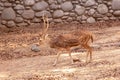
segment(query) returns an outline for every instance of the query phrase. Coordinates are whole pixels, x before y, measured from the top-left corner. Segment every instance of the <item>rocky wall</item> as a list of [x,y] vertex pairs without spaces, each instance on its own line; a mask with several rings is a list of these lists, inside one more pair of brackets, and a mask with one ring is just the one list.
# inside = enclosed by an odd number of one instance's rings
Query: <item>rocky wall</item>
[[41,23],[42,22],[42,18],[40,17],[44,14],[43,13],[48,15],[49,17],[49,21],[52,23],[67,23],[71,22],[86,23],[94,23],[98,21],[116,20],[119,20],[120,18],[120,0],[0,0],[0,24],[4,25],[10,28],[16,26],[26,26],[37,23]]

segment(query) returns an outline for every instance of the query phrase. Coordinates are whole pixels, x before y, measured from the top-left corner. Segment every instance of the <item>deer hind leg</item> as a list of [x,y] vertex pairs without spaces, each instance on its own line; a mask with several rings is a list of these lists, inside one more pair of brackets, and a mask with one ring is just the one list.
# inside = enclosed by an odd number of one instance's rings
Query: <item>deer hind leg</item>
[[62,51],[60,51],[57,53],[57,57],[53,65],[54,66],[56,66],[57,63],[59,58]]
[[87,49],[86,62],[87,64],[88,60],[88,55],[90,59],[89,60],[90,63],[92,60],[92,49],[88,44],[84,44],[83,46],[86,50]]
[[72,58],[70,49],[68,49],[67,50],[69,53],[68,52],[70,59],[72,65],[74,63]]

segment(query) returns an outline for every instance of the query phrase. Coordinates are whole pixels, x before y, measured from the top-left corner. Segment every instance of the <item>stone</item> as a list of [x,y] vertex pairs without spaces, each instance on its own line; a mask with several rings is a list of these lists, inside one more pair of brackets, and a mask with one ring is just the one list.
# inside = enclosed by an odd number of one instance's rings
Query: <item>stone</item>
[[16,14],[14,10],[11,8],[8,8],[4,9],[1,15],[2,19],[7,20],[14,20],[16,18]]
[[63,16],[64,14],[65,13],[61,10],[57,10],[53,12],[53,17],[55,18],[59,18]]
[[16,10],[24,10],[25,9],[23,5],[18,4],[19,5],[17,5],[13,8]]
[[31,6],[35,4],[35,0],[24,0],[25,7],[26,6]]
[[62,10],[65,11],[69,11],[73,9],[73,6],[71,2],[69,1],[67,1],[61,4],[61,6]]
[[14,8],[18,14],[22,14],[24,12],[25,8],[23,5],[18,4],[18,6],[17,4]]
[[21,17],[16,17],[15,20],[16,23],[20,23],[24,21],[25,20]]
[[113,14],[116,16],[120,16],[120,10],[116,11],[115,10]]
[[94,14],[95,13],[95,9],[91,9],[88,11],[88,15],[90,15],[90,16]]
[[41,22],[42,21],[38,18],[34,18],[32,21],[32,22],[37,23]]
[[87,0],[78,0],[81,2],[85,3]]
[[22,15],[24,17],[22,18],[29,19],[33,19],[35,15],[34,11],[32,10],[25,10]]
[[82,15],[81,18],[82,20],[86,20],[88,18],[84,15]]
[[80,15],[84,14],[85,10],[86,9],[82,6],[76,5],[75,12],[79,15]]
[[47,9],[48,7],[48,3],[44,1],[40,1],[42,2],[39,2],[33,5],[35,6],[31,7],[33,8],[33,10],[37,11],[41,11]]
[[59,8],[59,6],[55,4],[51,4],[50,7],[50,9],[54,10]]
[[97,10],[100,14],[104,14],[108,12],[108,7],[104,4],[100,4],[99,6],[98,4]]
[[94,6],[96,4],[95,0],[87,0],[85,4],[85,6],[88,6],[86,7],[90,6]]
[[3,4],[5,5],[3,6],[7,7],[11,7],[12,5],[12,4],[7,2]]
[[112,9],[116,10],[120,10],[120,0],[113,0],[112,3]]
[[95,23],[96,21],[93,17],[89,17],[87,20],[87,23]]
[[15,22],[13,21],[8,21],[7,23],[7,27],[9,28],[13,28],[12,27],[16,26]]
[[51,4],[55,3],[55,0],[48,0],[48,3]]
[[60,5],[63,1],[64,0],[57,0],[57,1]]
[[7,21],[6,20],[3,20],[2,19],[1,24],[6,25],[7,23]]
[[36,44],[34,44],[31,46],[31,50],[35,52],[39,52],[40,51],[40,47]]
[[51,13],[49,11],[43,10],[45,11],[36,12],[35,16],[38,17],[38,18],[43,16],[43,14],[47,15],[48,17],[52,17]]
[[62,21],[61,19],[54,19],[54,22],[59,23],[63,22]]

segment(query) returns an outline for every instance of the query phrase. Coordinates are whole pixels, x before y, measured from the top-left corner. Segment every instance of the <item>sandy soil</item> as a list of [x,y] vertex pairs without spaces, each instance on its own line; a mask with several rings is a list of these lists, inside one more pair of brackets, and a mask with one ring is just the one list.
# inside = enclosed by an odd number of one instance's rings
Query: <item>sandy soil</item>
[[[31,45],[36,44],[38,43],[39,35],[38,35],[41,31],[41,29],[40,29],[42,25],[36,25],[28,27],[20,27],[12,29],[7,29],[3,27],[0,30],[1,30],[0,35],[0,80],[120,80],[120,22],[112,23],[91,24],[81,25],[72,24],[68,25],[58,24],[60,25],[55,25],[49,28],[49,34],[54,35],[71,32],[73,30],[80,29],[80,26],[90,30],[90,31],[94,33],[94,41],[92,45],[91,43],[91,46],[95,46],[93,50],[93,62],[86,64],[85,61],[86,52],[78,51],[73,52],[72,55],[73,58],[78,58],[81,60],[78,62],[73,63],[75,64],[70,64],[70,60],[68,54],[65,54],[65,53],[61,55],[58,63],[56,67],[52,65],[56,57],[56,52],[55,52],[51,49],[44,49],[39,52],[35,52],[31,51]],[[96,49],[96,45],[100,47]]]

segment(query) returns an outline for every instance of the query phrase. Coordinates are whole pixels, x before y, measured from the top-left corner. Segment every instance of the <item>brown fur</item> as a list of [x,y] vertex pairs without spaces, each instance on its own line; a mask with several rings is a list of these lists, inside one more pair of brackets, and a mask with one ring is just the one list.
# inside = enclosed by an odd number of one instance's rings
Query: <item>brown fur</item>
[[[53,65],[56,65],[58,61],[58,59],[61,53],[61,51],[65,50],[68,51],[70,58],[72,64],[73,62],[73,58],[72,60],[71,52],[70,48],[73,47],[77,46],[81,46],[87,50],[88,51],[87,54],[86,58],[86,62],[88,62],[87,58],[88,58],[89,55],[90,57],[89,63],[92,59],[92,49],[89,44],[90,40],[91,40],[92,43],[93,41],[93,36],[91,32],[90,31],[82,30],[75,31],[70,34],[71,33],[65,34],[61,34],[55,37],[49,38],[50,37],[46,36],[47,31],[46,29],[42,31],[46,34],[43,36],[45,36],[43,39],[39,39],[43,41],[40,41],[40,45],[44,44],[45,45],[44,43],[47,43],[45,44],[50,46],[50,47],[58,50],[57,58],[54,63]],[[49,23],[47,21],[48,21],[46,18],[47,26]],[[47,27],[48,29],[48,26]]]

